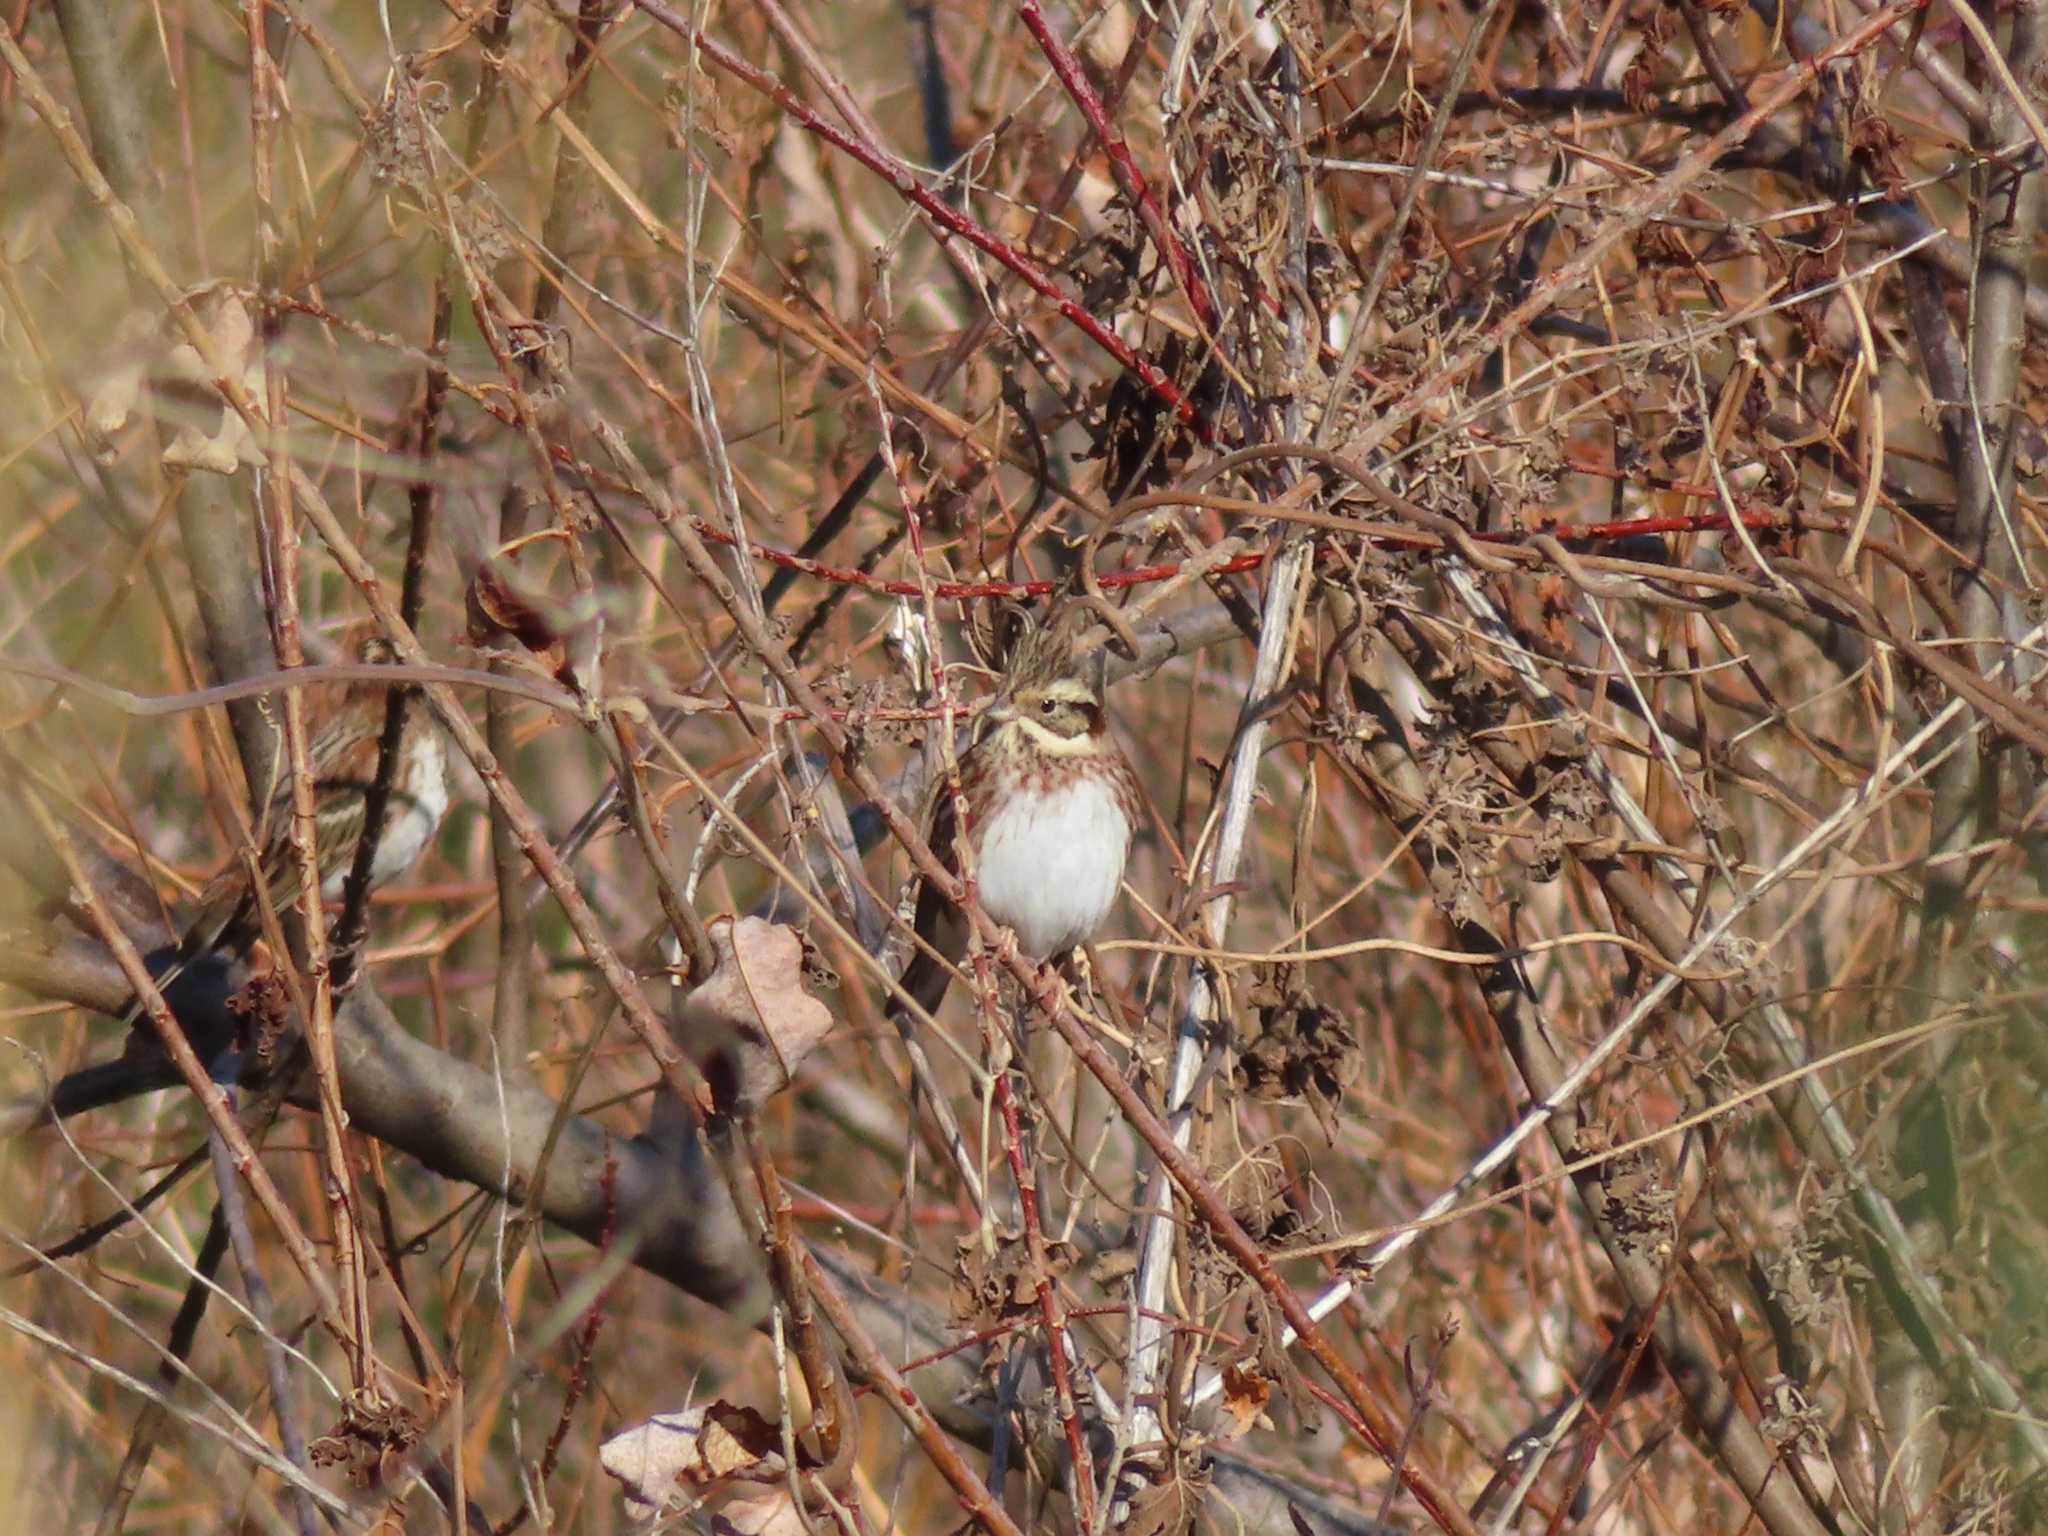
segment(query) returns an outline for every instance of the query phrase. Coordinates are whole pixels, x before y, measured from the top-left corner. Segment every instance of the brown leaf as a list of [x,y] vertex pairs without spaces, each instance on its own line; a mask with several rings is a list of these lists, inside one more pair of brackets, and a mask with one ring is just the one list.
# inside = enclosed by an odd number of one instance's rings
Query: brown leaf
[[1264,1413],[1274,1391],[1270,1381],[1252,1365],[1233,1363],[1225,1367],[1223,1373],[1223,1412],[1228,1415],[1229,1427],[1224,1433],[1224,1438],[1237,1438],[1262,1421],[1271,1426]]
[[[694,1503],[728,1486],[734,1489],[726,1510],[737,1518],[731,1529],[766,1532],[773,1525],[737,1523],[741,1506],[760,1503],[765,1489],[752,1479],[773,1477],[781,1468],[779,1429],[754,1410],[718,1401],[706,1406],[656,1416],[611,1436],[598,1448],[601,1468],[620,1483],[631,1513],[638,1519],[651,1519],[670,1507]],[[731,1481],[742,1474],[750,1481],[737,1485]]]
[[500,556],[492,555],[479,566],[466,593],[472,641],[482,645],[507,634],[531,652],[546,652],[562,638],[558,619],[548,611],[556,606],[540,595],[521,586]]
[[744,1468],[749,1468],[779,1453],[781,1441],[776,1427],[755,1410],[718,1401],[706,1408],[699,1438],[700,1454],[706,1471],[714,1478],[727,1476]]
[[612,1435],[598,1448],[601,1469],[621,1484],[631,1515],[644,1521],[662,1513],[671,1502],[682,1503],[684,1479],[699,1463],[696,1441],[702,1410],[691,1410],[680,1413],[659,1415]]
[[359,1388],[346,1399],[342,1418],[329,1433],[313,1441],[309,1447],[310,1460],[314,1466],[341,1465],[352,1484],[360,1488],[378,1487],[388,1475],[402,1466],[406,1455],[419,1441],[423,1428],[417,1415],[403,1405],[386,1400],[373,1391]]
[[798,1063],[824,1038],[834,1023],[833,1011],[804,991],[804,944],[794,929],[754,917],[716,919],[708,927],[716,958],[710,975],[683,1001],[678,1042],[697,1064],[712,1088],[715,1111],[725,1115],[749,1115],[788,1084]]
[[738,1491],[722,1505],[709,1526],[713,1536],[808,1536],[813,1527],[808,1526],[784,1485],[760,1486]]
[[1028,1240],[1021,1231],[997,1231],[993,1251],[985,1246],[979,1233],[962,1236],[957,1245],[952,1305],[954,1318],[968,1327],[985,1328],[1036,1307],[1039,1280],[1056,1283],[1072,1266],[1078,1256],[1073,1244],[1049,1240],[1045,1245],[1045,1265],[1042,1271],[1034,1264]]
[[480,648],[502,649],[509,640],[564,686],[586,697],[596,697],[599,691],[604,612],[597,603],[581,595],[566,601],[520,572],[513,552],[501,550],[480,559],[464,595],[470,641]]
[[1334,1143],[1337,1113],[1346,1091],[1362,1070],[1363,1060],[1348,1020],[1319,1004],[1291,974],[1282,969],[1254,987],[1248,996],[1251,1017],[1239,1019],[1235,1079],[1241,1090],[1275,1103],[1306,1100]]
[[[262,465],[268,460],[241,414],[216,390],[217,378],[190,342],[182,342],[168,350],[160,380],[178,397],[204,402],[208,409],[218,411],[216,430],[210,435],[191,422],[181,427],[163,453],[163,463],[173,467],[233,475],[243,464]],[[265,386],[262,356],[255,344],[255,326],[240,299],[230,292],[217,301],[207,325],[214,350],[260,410]]]
[[[229,293],[218,301],[205,328],[219,357],[232,367],[243,363],[254,342],[255,330],[246,308],[237,296]],[[196,348],[188,342],[181,341],[170,348],[164,365],[169,380],[212,388],[214,377]]]
[[1184,1460],[1152,1486],[1141,1490],[1131,1501],[1129,1519],[1123,1527],[1124,1536],[1180,1536],[1193,1528],[1209,1486],[1208,1474],[1191,1460]]
[[127,422],[140,399],[146,376],[146,364],[138,359],[119,366],[103,380],[90,399],[86,414],[86,423],[89,435],[95,446],[95,455],[103,464],[114,461],[113,438]]

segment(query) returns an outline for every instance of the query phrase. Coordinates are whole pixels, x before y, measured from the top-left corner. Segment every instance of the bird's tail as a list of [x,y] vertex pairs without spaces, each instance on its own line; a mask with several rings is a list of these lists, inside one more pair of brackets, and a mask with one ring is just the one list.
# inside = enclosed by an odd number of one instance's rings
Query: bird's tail
[[892,1023],[914,1016],[904,1002],[905,995],[929,1016],[936,1013],[948,989],[957,961],[966,949],[966,924],[959,913],[926,881],[917,902],[914,931],[920,941],[898,982],[899,991],[892,993],[886,1012]]
[[[139,1026],[146,1005],[138,997],[120,1017],[126,1041],[119,1057],[75,1070],[51,1085],[47,1097],[40,1093],[0,1106],[0,1141],[24,1133],[35,1126],[119,1102],[183,1081],[182,1075],[158,1045],[155,1030]],[[208,948],[187,956],[181,946],[153,951],[146,959],[158,992],[163,994],[194,1052],[217,1080],[226,1081],[239,1072],[240,1025],[226,1005],[234,967],[231,955]]]

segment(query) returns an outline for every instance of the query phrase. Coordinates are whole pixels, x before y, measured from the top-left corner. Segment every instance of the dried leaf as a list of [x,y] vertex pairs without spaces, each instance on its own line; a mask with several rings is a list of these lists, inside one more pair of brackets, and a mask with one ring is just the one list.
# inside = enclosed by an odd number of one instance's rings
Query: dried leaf
[[1254,1426],[1273,1427],[1265,1412],[1274,1390],[1271,1382],[1252,1365],[1233,1363],[1224,1367],[1222,1408],[1228,1419],[1229,1427],[1223,1431],[1221,1438],[1237,1438]]
[[553,610],[558,606],[518,583],[502,555],[492,555],[478,567],[466,595],[471,641],[480,645],[491,643],[506,634],[530,651],[545,652],[560,641],[562,628]]
[[1022,1231],[997,1231],[992,1252],[977,1232],[958,1239],[952,1302],[953,1315],[961,1324],[980,1329],[1036,1308],[1039,1280],[1056,1282],[1070,1270],[1078,1255],[1072,1243],[1046,1241],[1044,1270],[1034,1264],[1029,1243]]
[[538,663],[549,676],[588,699],[599,695],[604,613],[596,601],[581,595],[564,600],[522,574],[511,551],[501,549],[481,559],[464,594],[470,641],[480,648],[505,649],[507,640]]
[[704,1411],[699,1450],[706,1470],[713,1478],[726,1476],[780,1455],[781,1440],[776,1427],[754,1410],[718,1401]]
[[[258,444],[246,421],[230,406],[223,404],[218,428],[210,438],[190,424],[181,428],[163,453],[162,462],[169,467],[231,475],[244,465],[261,465],[267,463],[267,456]],[[244,388],[261,385],[260,370],[252,369],[244,377]]]
[[1129,1519],[1122,1529],[1125,1536],[1180,1536],[1193,1528],[1209,1486],[1209,1474],[1191,1459],[1177,1458],[1177,1466],[1157,1482],[1139,1492],[1131,1501]]
[[113,455],[112,437],[126,424],[140,398],[146,374],[146,365],[138,359],[119,367],[103,381],[89,403],[86,414],[86,426],[95,446],[95,454],[102,463],[111,462]]
[[684,1504],[683,1478],[699,1464],[696,1439],[702,1410],[690,1410],[682,1413],[659,1415],[612,1436],[598,1448],[602,1470],[621,1484],[631,1515],[638,1520],[652,1520],[672,1504]]
[[745,1491],[737,1492],[722,1505],[709,1527],[714,1536],[810,1536],[811,1530],[783,1484],[754,1485]]
[[354,1486],[373,1489],[402,1468],[407,1454],[420,1439],[424,1429],[417,1415],[403,1405],[386,1400],[370,1389],[358,1389],[346,1398],[342,1418],[329,1433],[314,1440],[308,1448],[313,1466],[341,1466]]
[[749,1115],[789,1083],[797,1065],[828,1033],[835,1019],[830,1009],[804,991],[804,944],[794,929],[758,918],[717,918],[708,927],[716,958],[710,975],[683,1001],[678,1042],[699,1066],[712,1090],[714,1111],[726,1115]]
[[[638,1520],[650,1520],[669,1510],[703,1501],[740,1473],[747,1475],[749,1482],[733,1485],[722,1507],[728,1512],[776,1501],[762,1495],[777,1485],[750,1480],[759,1477],[773,1477],[782,1467],[779,1430],[756,1411],[722,1402],[657,1416],[613,1435],[598,1448],[602,1469],[621,1484],[631,1514]],[[768,1524],[734,1524],[733,1530],[765,1531],[775,1528]],[[787,1507],[786,1493],[779,1500]]]
[[1319,1004],[1288,968],[1279,968],[1249,992],[1250,1017],[1240,1021],[1234,1077],[1241,1090],[1273,1102],[1308,1101],[1328,1137],[1334,1144],[1337,1114],[1346,1092],[1362,1070],[1363,1058],[1347,1020]]
[[[187,399],[195,395],[219,410],[218,423],[211,436],[192,423],[182,426],[162,455],[166,466],[231,475],[244,465],[263,465],[268,459],[242,415],[218,392],[216,375],[189,342],[172,347],[164,361],[164,383],[185,388],[170,391]],[[255,344],[255,327],[239,298],[229,292],[214,307],[207,327],[216,353],[250,399],[260,402],[265,394],[262,358]]]
[[[206,327],[217,355],[232,369],[240,369],[246,365],[255,334],[248,312],[237,297],[229,293],[216,304]],[[169,349],[164,365],[167,381],[212,388],[216,378],[191,342],[180,342]]]

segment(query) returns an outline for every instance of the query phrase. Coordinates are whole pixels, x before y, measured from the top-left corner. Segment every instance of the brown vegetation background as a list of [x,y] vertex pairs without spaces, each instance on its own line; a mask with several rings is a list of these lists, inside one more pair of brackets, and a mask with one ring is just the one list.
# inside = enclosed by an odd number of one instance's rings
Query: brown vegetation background
[[[628,1530],[600,1442],[651,1415],[711,1404],[734,1438],[667,1492],[710,1501],[671,1525],[900,1531],[2023,1532],[2044,1521],[2048,1160],[2041,931],[2048,844],[2041,570],[2044,76],[2040,4],[1406,3],[523,3],[15,3],[0,13],[0,692],[8,1093],[113,1084],[89,1113],[16,1131],[5,1155],[6,1490],[20,1530]],[[456,803],[427,859],[371,903],[360,975],[279,961],[232,1099],[118,1028],[142,965],[297,757],[278,675],[367,617],[393,636],[456,758]],[[1090,625],[1150,804],[1122,903],[1065,992],[984,951],[935,1024],[887,1025],[921,806],[1020,606]],[[816,1020],[833,1026],[786,1087],[706,1110],[696,1072],[730,1083],[734,1028]],[[731,914],[773,917],[805,940],[740,929],[747,1002],[689,1010]],[[209,1058],[233,976],[171,1000]]]

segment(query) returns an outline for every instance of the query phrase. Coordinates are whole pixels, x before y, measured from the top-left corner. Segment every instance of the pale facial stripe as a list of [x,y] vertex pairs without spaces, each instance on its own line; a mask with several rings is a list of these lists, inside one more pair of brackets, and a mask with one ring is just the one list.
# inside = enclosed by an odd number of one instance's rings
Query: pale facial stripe
[[1073,736],[1064,736],[1053,731],[1037,720],[1028,716],[1020,716],[1013,725],[1025,734],[1037,749],[1050,756],[1059,757],[1076,757],[1096,755],[1103,750],[1102,744],[1086,732]]

